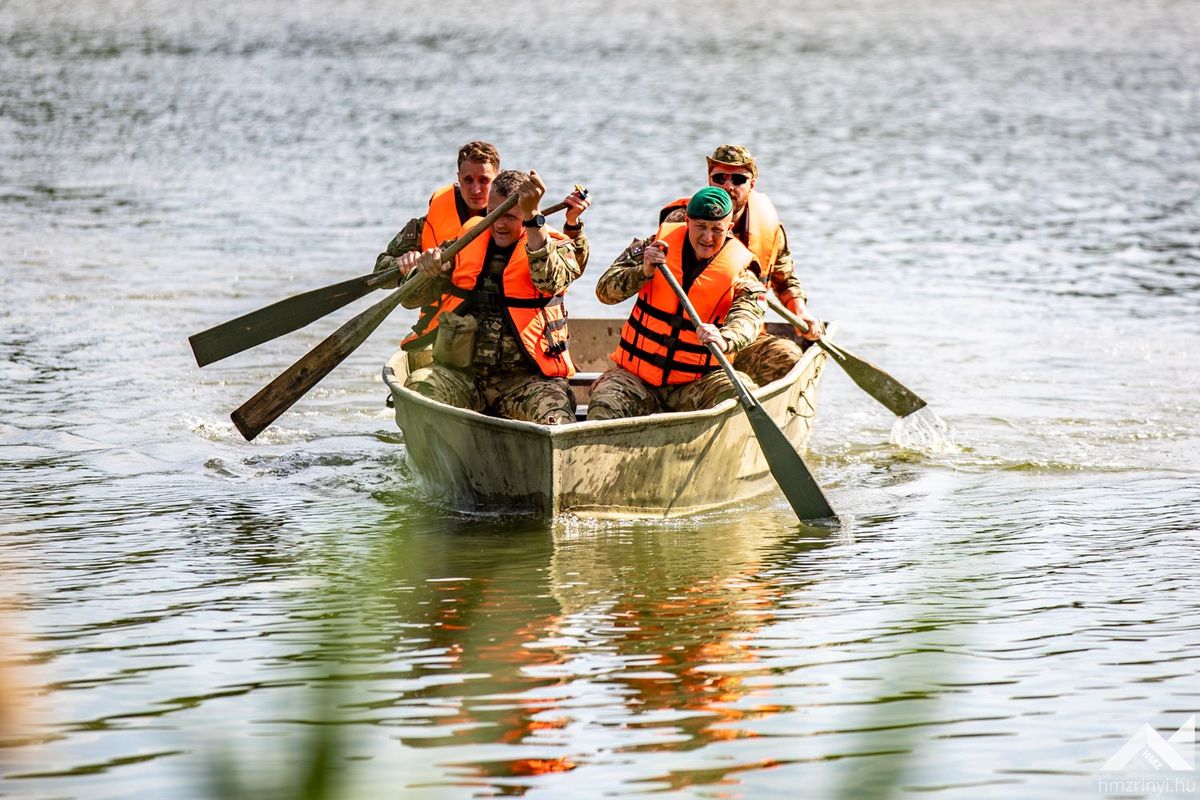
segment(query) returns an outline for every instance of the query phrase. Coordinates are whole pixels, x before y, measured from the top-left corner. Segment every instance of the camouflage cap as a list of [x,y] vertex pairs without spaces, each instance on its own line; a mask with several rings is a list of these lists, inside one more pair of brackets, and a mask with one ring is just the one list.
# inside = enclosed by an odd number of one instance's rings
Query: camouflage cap
[[706,157],[709,166],[715,163],[732,166],[748,167],[755,178],[758,174],[757,165],[751,153],[744,146],[729,144],[722,144],[717,147],[710,156]]

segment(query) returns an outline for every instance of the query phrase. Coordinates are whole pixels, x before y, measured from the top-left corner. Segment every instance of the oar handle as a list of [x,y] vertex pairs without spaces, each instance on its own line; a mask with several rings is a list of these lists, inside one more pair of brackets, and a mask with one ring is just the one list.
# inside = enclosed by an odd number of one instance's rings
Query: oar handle
[[[544,216],[549,216],[569,207],[569,204],[564,201],[558,202],[541,211]],[[587,198],[589,191],[577,182],[574,186],[574,192],[579,194],[581,198]]]
[[[738,377],[733,367],[722,350],[714,344],[706,342],[706,346],[710,352],[717,360],[735,388],[743,406],[748,408],[758,403]],[[657,267],[672,289],[682,304],[694,326],[698,329],[704,323],[680,284],[665,263],[657,263]]]

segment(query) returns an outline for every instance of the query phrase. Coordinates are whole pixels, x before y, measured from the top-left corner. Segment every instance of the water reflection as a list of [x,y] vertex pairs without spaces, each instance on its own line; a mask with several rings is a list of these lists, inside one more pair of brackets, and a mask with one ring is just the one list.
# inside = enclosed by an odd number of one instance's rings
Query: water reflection
[[[388,667],[359,673],[354,680],[370,682],[372,699],[352,705],[354,717],[384,727],[408,747],[443,750],[438,760],[468,785],[483,781],[515,794],[534,777],[622,759],[621,753],[689,751],[748,734],[737,723],[790,710],[754,703],[743,675],[724,667],[755,662],[754,634],[772,621],[783,591],[796,589],[798,576],[771,574],[771,566],[829,546],[842,536],[819,529],[781,530],[774,515],[762,511],[736,520],[716,520],[699,528],[605,525],[586,530],[563,524],[548,532],[509,521],[483,534],[477,521],[460,529],[405,531],[373,557],[364,620],[374,633],[367,637]],[[722,769],[683,782],[721,780]]]

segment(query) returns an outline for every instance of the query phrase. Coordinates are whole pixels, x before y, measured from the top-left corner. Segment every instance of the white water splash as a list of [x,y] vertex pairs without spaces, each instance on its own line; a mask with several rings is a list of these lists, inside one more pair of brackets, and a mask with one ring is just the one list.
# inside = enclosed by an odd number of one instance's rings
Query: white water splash
[[957,452],[961,449],[954,441],[947,423],[926,405],[917,411],[897,419],[892,428],[889,441],[896,446],[911,450],[932,454]]

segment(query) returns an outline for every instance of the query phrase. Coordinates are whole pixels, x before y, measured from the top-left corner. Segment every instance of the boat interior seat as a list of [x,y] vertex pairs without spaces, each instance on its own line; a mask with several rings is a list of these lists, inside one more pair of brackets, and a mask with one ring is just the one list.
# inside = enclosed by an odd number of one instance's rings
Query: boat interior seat
[[577,421],[585,421],[590,397],[590,385],[602,374],[598,372],[578,372],[568,380],[577,402],[575,413]]
[[590,386],[599,376],[600,372],[578,372],[568,380],[571,387],[583,387]]

